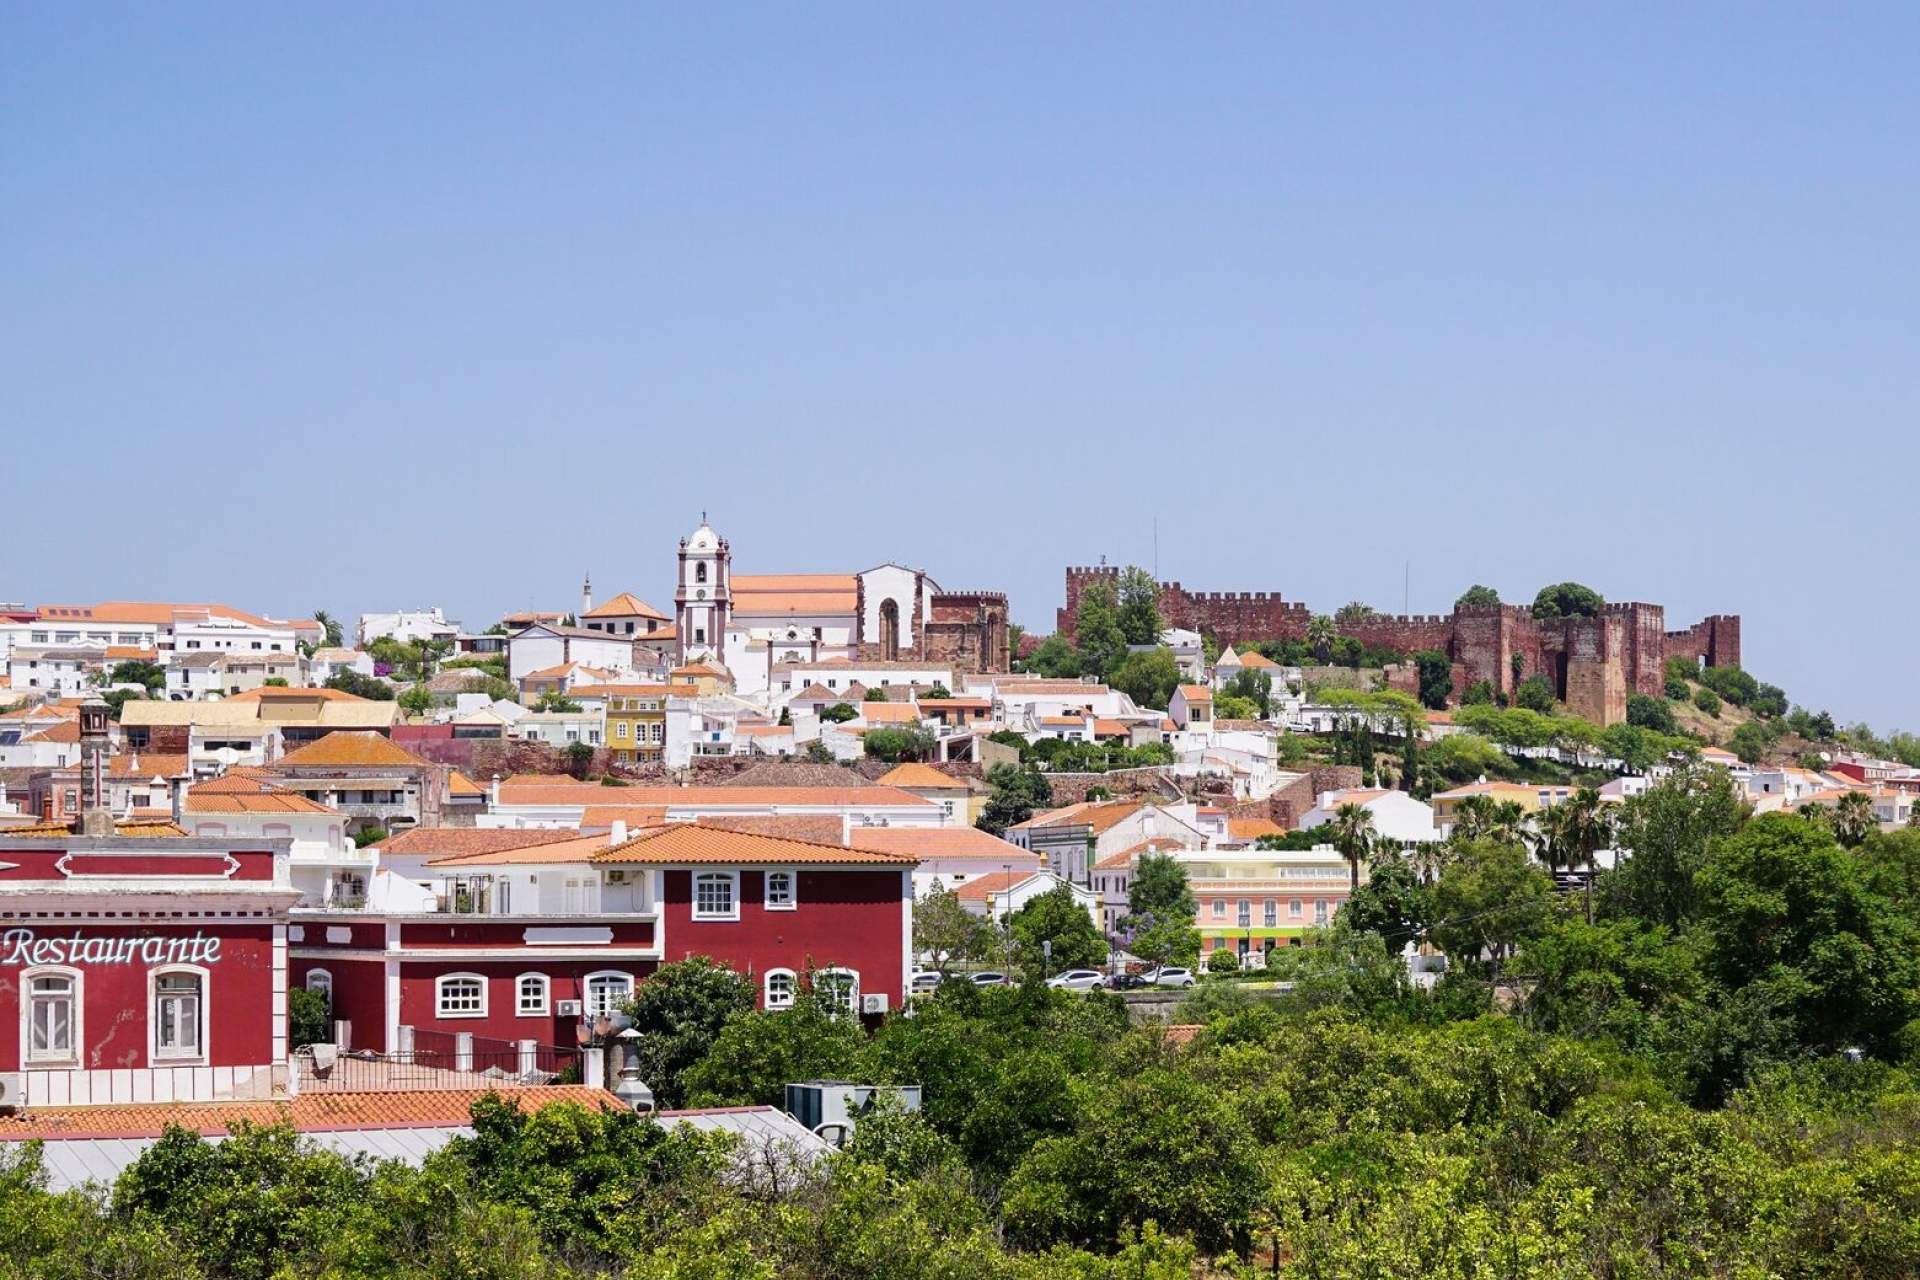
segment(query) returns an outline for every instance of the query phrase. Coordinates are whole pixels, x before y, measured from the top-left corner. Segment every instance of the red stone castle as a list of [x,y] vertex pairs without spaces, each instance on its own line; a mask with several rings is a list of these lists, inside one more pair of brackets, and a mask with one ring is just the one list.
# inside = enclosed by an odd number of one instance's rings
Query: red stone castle
[[[1339,632],[1369,645],[1410,654],[1424,649],[1443,652],[1453,659],[1455,696],[1484,679],[1499,693],[1511,693],[1519,681],[1535,674],[1544,675],[1573,712],[1606,725],[1624,719],[1626,697],[1632,693],[1662,695],[1666,660],[1676,656],[1707,666],[1740,665],[1740,617],[1715,614],[1681,631],[1666,631],[1663,605],[1636,603],[1606,604],[1598,616],[1536,619],[1530,606],[1504,605],[1460,609],[1446,615],[1379,615],[1339,625]],[[1285,601],[1278,592],[1191,592],[1178,582],[1159,583],[1159,609],[1168,626],[1202,632],[1226,646],[1305,637],[1312,614],[1304,603]],[[1066,603],[1057,616],[1058,631],[1070,638],[1082,591],[1092,582],[1118,580],[1119,569],[1111,566],[1074,566],[1066,569]]]

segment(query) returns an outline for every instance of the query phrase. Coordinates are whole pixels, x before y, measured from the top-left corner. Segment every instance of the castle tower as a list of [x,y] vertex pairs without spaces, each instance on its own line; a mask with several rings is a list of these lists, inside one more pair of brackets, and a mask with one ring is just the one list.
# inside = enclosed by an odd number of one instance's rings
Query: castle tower
[[729,544],[706,523],[704,511],[700,527],[680,542],[675,596],[678,649],[682,663],[712,656],[725,665],[724,638],[731,614]]

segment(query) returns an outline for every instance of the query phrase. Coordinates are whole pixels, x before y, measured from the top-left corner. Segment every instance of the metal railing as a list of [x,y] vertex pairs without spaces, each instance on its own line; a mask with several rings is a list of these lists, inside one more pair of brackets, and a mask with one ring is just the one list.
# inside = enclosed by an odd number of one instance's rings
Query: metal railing
[[383,1092],[482,1088],[501,1085],[536,1085],[579,1082],[583,1075],[582,1051],[578,1048],[539,1044],[533,1041],[511,1041],[402,1027],[399,1048],[389,1052],[358,1051],[338,1052],[330,1045],[310,1045],[294,1051],[298,1092]]

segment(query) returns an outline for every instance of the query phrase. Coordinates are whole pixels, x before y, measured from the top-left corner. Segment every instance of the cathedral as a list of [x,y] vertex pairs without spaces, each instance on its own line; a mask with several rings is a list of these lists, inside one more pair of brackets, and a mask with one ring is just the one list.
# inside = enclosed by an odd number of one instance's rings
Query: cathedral
[[731,672],[739,694],[750,697],[774,686],[776,669],[787,664],[841,659],[851,661],[941,661],[965,673],[1007,672],[1010,660],[1007,603],[1001,592],[945,592],[925,572],[889,563],[851,574],[734,574],[729,544],[704,521],[680,542],[675,594],[676,633],[681,661],[714,660]]

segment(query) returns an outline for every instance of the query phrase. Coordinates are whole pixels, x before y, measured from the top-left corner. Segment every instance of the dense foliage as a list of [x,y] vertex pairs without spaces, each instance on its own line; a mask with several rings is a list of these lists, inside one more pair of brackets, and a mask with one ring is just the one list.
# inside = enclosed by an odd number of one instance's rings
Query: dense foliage
[[[624,1277],[628,1280],[1254,1280],[1735,1277],[1904,1277],[1920,1267],[1920,830],[1854,832],[1849,846],[1834,821],[1777,813],[1754,818],[1723,771],[1696,766],[1615,807],[1587,794],[1532,819],[1492,803],[1467,813],[1462,835],[1408,860],[1353,821],[1329,836],[1370,853],[1370,878],[1328,929],[1268,957],[1266,989],[1222,977],[1193,989],[1177,1015],[1204,1028],[1188,1044],[1130,1022],[1118,997],[1047,990],[1030,964],[1039,941],[1083,934],[1070,897],[1044,900],[1003,944],[1030,968],[1024,985],[990,990],[952,981],[904,1015],[866,1026],[807,986],[791,1011],[757,1011],[748,980],[700,959],[667,966],[635,995],[646,1077],[665,1099],[702,1106],[771,1102],[786,1079],[822,1075],[922,1085],[924,1110],[864,1117],[849,1148],[810,1171],[745,1162],[721,1140],[564,1105],[527,1117],[494,1100],[475,1108],[475,1132],[413,1169],[330,1155],[281,1131],[244,1129],[220,1145],[172,1132],[107,1190],[53,1195],[42,1188],[33,1147],[0,1151],[0,1274],[45,1277]],[[1143,862],[1128,912],[1143,923],[1189,911],[1192,895],[1175,863]],[[1586,894],[1555,883],[1543,865],[1578,867],[1597,838],[1631,851]],[[1431,991],[1414,987],[1395,952],[1417,939],[1444,950],[1450,971]],[[983,944],[937,900],[925,924],[965,952]]]

